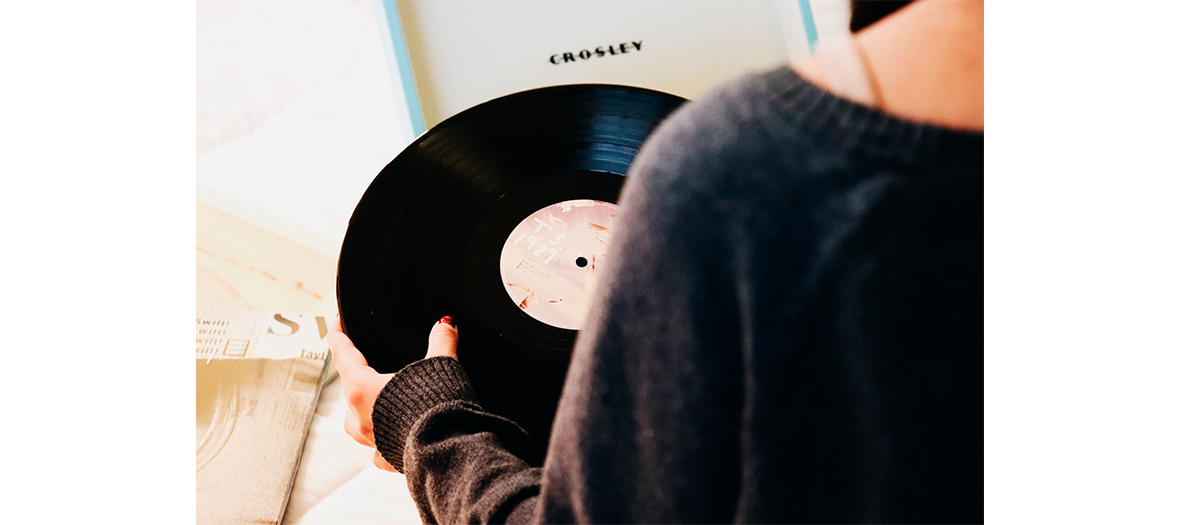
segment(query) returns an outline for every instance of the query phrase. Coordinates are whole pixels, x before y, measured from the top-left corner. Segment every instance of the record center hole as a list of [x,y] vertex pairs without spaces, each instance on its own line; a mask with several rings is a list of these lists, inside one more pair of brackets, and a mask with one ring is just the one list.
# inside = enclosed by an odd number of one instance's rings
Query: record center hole
[[587,259],[583,257],[579,257],[575,260],[575,264],[579,267],[586,267],[588,263]]

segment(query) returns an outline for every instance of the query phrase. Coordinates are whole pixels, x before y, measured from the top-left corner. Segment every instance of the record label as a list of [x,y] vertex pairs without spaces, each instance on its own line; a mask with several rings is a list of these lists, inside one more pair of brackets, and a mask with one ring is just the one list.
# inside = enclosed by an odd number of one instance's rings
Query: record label
[[606,252],[618,206],[612,203],[595,200],[570,200],[547,206],[533,213],[516,226],[505,243],[500,260],[500,273],[506,291],[519,308],[534,319],[552,326],[579,331],[583,326],[597,281],[596,274],[605,268]]

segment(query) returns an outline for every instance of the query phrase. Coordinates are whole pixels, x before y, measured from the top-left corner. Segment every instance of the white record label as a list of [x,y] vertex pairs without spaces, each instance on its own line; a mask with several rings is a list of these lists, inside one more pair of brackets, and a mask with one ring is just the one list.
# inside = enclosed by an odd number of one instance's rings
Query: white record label
[[525,219],[512,231],[503,248],[500,263],[500,272],[506,291],[519,308],[535,319],[552,326],[579,331],[585,322],[590,300],[597,283],[596,274],[604,269],[607,248],[618,206],[612,203],[593,200],[573,200],[558,203],[542,208]]

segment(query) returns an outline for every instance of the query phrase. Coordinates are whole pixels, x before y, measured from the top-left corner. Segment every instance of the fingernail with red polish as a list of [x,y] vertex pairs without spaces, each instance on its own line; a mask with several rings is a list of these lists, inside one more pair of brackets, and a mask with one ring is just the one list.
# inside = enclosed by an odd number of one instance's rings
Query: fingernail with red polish
[[451,316],[443,316],[439,321],[440,323],[444,323],[449,325],[453,327],[453,328],[457,328],[456,324]]

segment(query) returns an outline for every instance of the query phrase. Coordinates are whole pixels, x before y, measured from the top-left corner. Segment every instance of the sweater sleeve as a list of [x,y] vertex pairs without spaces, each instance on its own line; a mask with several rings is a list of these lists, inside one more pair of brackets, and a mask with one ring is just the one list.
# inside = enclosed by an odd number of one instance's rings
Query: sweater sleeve
[[425,523],[526,523],[532,519],[533,502],[539,491],[540,469],[530,467],[522,458],[529,446],[527,434],[515,423],[484,411],[476,401],[466,375],[458,361],[446,356],[412,362],[396,374],[377,398],[373,413],[374,433],[377,446],[383,457],[406,476],[407,484]]

